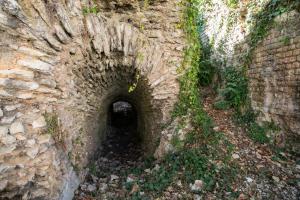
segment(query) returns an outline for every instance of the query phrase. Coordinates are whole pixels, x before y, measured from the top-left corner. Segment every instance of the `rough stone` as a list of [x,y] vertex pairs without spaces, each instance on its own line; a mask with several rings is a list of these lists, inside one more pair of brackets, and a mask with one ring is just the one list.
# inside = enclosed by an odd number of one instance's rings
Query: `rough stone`
[[195,192],[198,192],[202,190],[203,186],[203,181],[201,180],[195,180],[194,184],[192,184],[190,185],[190,189]]
[[0,138],[5,137],[8,133],[8,128],[5,126],[0,126]]
[[11,124],[10,129],[9,127],[10,134],[23,133],[25,132],[23,124],[20,122],[15,122]]
[[32,126],[34,129],[38,128],[42,128],[46,126],[47,125],[44,117],[42,116],[40,117],[33,122],[32,125]]
[[39,60],[29,59],[22,59],[24,60],[20,60],[19,59],[18,64],[22,66],[27,67],[34,70],[39,70],[43,72],[49,72],[51,70],[52,66],[49,64]]
[[21,104],[18,104],[14,105],[8,105],[4,107],[4,110],[7,111],[13,111],[21,107]]
[[6,135],[6,136],[1,138],[1,142],[6,145],[9,145],[14,143],[15,141],[16,143],[16,138],[15,137],[10,135]]
[[26,156],[27,154],[30,158],[34,159],[35,158],[39,151],[39,147],[35,146],[36,147],[33,147],[26,149]]
[[9,146],[1,146],[0,149],[0,156],[5,155],[7,155],[13,152],[14,149],[15,151],[16,147],[15,145],[11,145]]
[[1,108],[0,109],[0,117],[3,117],[3,112]]
[[0,192],[4,190],[7,186],[8,184],[8,180],[1,180],[0,183]]

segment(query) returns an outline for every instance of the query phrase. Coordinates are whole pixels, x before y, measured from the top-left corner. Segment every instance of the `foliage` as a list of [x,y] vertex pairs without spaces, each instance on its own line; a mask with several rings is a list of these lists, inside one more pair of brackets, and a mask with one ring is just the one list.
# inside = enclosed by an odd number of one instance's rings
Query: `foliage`
[[226,5],[231,8],[235,8],[234,9],[238,7],[239,0],[224,0],[226,1]]
[[178,72],[184,71],[184,74],[179,78],[180,85],[179,102],[177,103],[172,116],[183,116],[189,113],[193,116],[192,121],[193,125],[202,130],[203,135],[208,135],[212,133],[212,128],[213,124],[212,121],[205,111],[203,110],[198,88],[199,84],[199,78],[200,66],[199,68],[201,48],[199,39],[198,28],[199,22],[198,18],[199,14],[198,12],[199,0],[185,0],[181,2],[184,9],[181,22],[181,27],[185,33],[188,46],[185,50],[185,53],[182,65],[178,70]]
[[99,11],[97,6],[93,6],[91,7],[84,7],[83,9],[83,13],[84,15],[91,14],[91,13],[94,14],[98,13]]
[[219,92],[223,99],[223,100],[216,103],[215,105],[223,108],[230,107],[234,108],[238,110],[240,109],[240,107],[244,105],[247,99],[248,89],[248,81],[246,77],[245,72],[239,69],[232,67],[226,67],[223,72],[222,74],[223,74],[224,85],[222,89],[221,88]]
[[[214,61],[210,58],[211,52],[211,48],[208,44],[208,46],[202,46],[201,51],[202,49],[201,59],[200,57],[199,66],[199,71],[198,76],[199,84],[202,86],[207,86],[211,84],[212,84],[214,76],[218,75],[218,69],[216,66],[220,65],[215,61]],[[203,23],[201,20],[200,23]]]
[[54,113],[44,113],[44,117],[46,122],[46,133],[51,135],[57,144],[63,144],[63,140],[62,133],[59,127],[59,123],[58,116]]
[[[210,151],[206,146],[195,148],[183,149],[179,152],[167,155],[164,159],[159,162],[159,164],[156,163],[146,164],[140,168],[143,168],[136,171],[144,171],[141,169],[149,168],[153,169],[151,173],[144,176],[144,180],[137,183],[140,187],[141,191],[148,193],[154,194],[158,196],[169,186],[176,180],[180,180],[185,186],[189,186],[190,183],[194,183],[195,180],[201,180],[204,182],[204,186],[203,191],[213,191],[216,189],[221,191],[217,196],[221,196],[224,191],[231,191],[230,187],[232,183],[235,179],[236,175],[238,169],[236,165],[229,164],[221,166],[217,166],[212,160],[215,157],[209,153]],[[126,185],[127,190],[131,191],[131,187],[135,184]],[[139,194],[135,194],[133,197],[134,199]],[[215,186],[218,181],[219,186]],[[144,199],[148,197],[143,196]]]
[[139,80],[140,78],[140,74],[138,73],[136,73],[135,78],[135,82],[130,85],[128,89],[128,93],[129,93],[133,92],[136,88]]
[[267,137],[267,133],[271,131],[272,132],[277,132],[280,130],[278,126],[276,126],[274,122],[265,122],[260,125],[256,122],[256,119],[258,114],[253,111],[252,109],[248,109],[248,111],[244,114],[240,113],[236,113],[235,120],[236,118],[237,123],[238,123],[244,127],[247,133],[252,140],[259,143],[269,143],[271,138]]
[[271,0],[264,8],[261,12],[256,15],[254,19],[255,23],[248,37],[248,41],[250,48],[250,49],[248,53],[245,57],[245,62],[246,64],[250,64],[253,52],[259,42],[266,36],[268,32],[273,26],[275,17],[282,15],[282,14],[290,11],[295,9],[299,11],[300,9],[300,1],[298,0]]

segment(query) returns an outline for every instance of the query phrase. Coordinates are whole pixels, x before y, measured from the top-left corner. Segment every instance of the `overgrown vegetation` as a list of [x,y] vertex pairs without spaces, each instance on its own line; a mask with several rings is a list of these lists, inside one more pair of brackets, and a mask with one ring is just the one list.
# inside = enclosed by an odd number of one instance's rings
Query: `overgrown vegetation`
[[213,105],[217,108],[222,109],[233,108],[239,111],[240,108],[244,105],[247,100],[248,90],[248,81],[245,74],[245,70],[241,69],[238,69],[234,67],[226,67],[226,68],[222,70],[221,76],[223,81],[222,88],[219,89],[219,94],[221,98],[222,99],[217,102]]
[[44,117],[46,122],[46,133],[51,135],[56,143],[57,144],[63,145],[63,136],[61,131],[59,127],[59,121],[58,116],[54,113],[46,113],[48,112],[44,113]]
[[[138,195],[139,193],[134,194],[132,199],[144,199],[151,198],[146,194],[151,194],[152,197],[158,197],[168,186],[176,184],[180,180],[183,186],[187,188],[191,182],[192,183],[196,180],[202,180],[204,184],[203,186],[203,190],[198,192],[205,194],[218,190],[217,196],[221,198],[225,196],[225,191],[233,193],[229,194],[234,198],[238,194],[232,191],[231,184],[234,180],[238,171],[237,165],[226,165],[218,166],[212,161],[213,157],[209,154],[210,150],[205,146],[197,148],[187,148],[179,152],[167,155],[159,164],[152,162],[146,162],[142,169],[131,171],[132,174],[138,175],[145,169],[151,169],[152,173],[145,176],[144,180],[136,182],[140,187],[140,190],[145,192],[145,194],[142,198]],[[126,188],[130,191],[135,183],[133,182],[126,185]]]
[[[269,143],[271,138],[267,137],[267,132],[278,131],[278,129],[273,122],[271,123],[266,122],[259,125],[256,121],[258,114],[253,111],[250,104],[250,100],[248,96],[248,82],[246,74],[246,69],[250,64],[254,50],[262,39],[266,36],[268,32],[273,26],[275,17],[276,17],[284,13],[295,9],[299,10],[300,6],[300,2],[295,0],[279,1],[281,0],[271,0],[253,19],[254,23],[247,40],[250,48],[244,57],[244,66],[234,66],[223,68],[219,74],[222,81],[221,88],[218,89],[219,99],[214,103],[214,107],[218,109],[226,109],[233,108],[236,112],[236,120],[247,132],[250,138],[259,143]],[[212,73],[217,73],[220,67],[210,67],[214,61],[212,61],[207,57],[205,62],[200,62],[203,69],[201,79],[203,87],[204,86],[211,84],[211,77],[215,75]],[[233,8],[237,7],[239,1],[233,0],[227,0],[226,3],[228,7]],[[282,41],[285,45],[288,44],[290,39],[287,37],[282,39]]]
[[300,11],[300,1],[298,0],[271,0],[264,8],[261,12],[256,15],[253,20],[255,22],[248,37],[248,41],[247,42],[249,45],[250,49],[245,57],[245,64],[249,65],[251,61],[253,52],[259,42],[266,36],[268,32],[274,25],[274,19],[278,16],[282,15],[282,14],[293,10],[297,10]]
[[[173,112],[173,117],[179,117],[192,116],[192,122],[194,130],[188,134],[186,140],[182,143],[176,135],[171,142],[179,151],[168,155],[155,168],[155,163],[145,164],[143,169],[150,168],[154,168],[154,172],[150,175],[146,176],[144,181],[138,183],[141,190],[158,196],[169,186],[178,180],[182,182],[185,187],[187,187],[196,180],[202,180],[204,183],[204,188],[201,193],[211,192],[216,190],[221,191],[217,194],[221,197],[228,191],[232,192],[231,183],[235,180],[235,175],[238,169],[229,159],[227,161],[223,158],[229,158],[232,150],[224,151],[220,149],[222,145],[218,146],[221,135],[213,130],[213,121],[204,110],[200,96],[199,89],[200,84],[208,85],[212,80],[212,76],[208,77],[204,74],[213,74],[213,72],[205,72],[206,68],[202,67],[209,63],[201,60],[201,49],[198,30],[199,26],[199,18],[198,7],[201,1],[197,0],[183,0],[181,3],[184,9],[182,17],[182,22],[180,26],[185,32],[188,45],[185,51],[183,63],[178,72],[183,74],[180,79],[180,87],[179,100]],[[142,199],[138,192],[132,196],[132,199]],[[213,161],[220,160],[224,164],[218,167]],[[135,169],[132,173],[137,174],[143,171],[142,169]],[[129,191],[135,183],[131,183],[127,187]],[[235,195],[234,191],[232,194]]]

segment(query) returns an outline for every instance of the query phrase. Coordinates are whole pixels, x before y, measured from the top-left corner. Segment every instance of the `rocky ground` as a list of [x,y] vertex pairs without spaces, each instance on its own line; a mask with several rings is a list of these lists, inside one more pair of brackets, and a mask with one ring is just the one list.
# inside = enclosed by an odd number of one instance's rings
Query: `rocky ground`
[[229,111],[219,110],[215,110],[213,107],[213,98],[207,97],[204,103],[204,108],[213,119],[216,125],[215,129],[222,131],[234,146],[232,157],[232,159],[236,160],[242,170],[238,182],[238,187],[235,189],[241,192],[239,199],[280,199],[295,200],[300,198],[300,174],[299,151],[297,156],[294,153],[281,151],[275,152],[269,145],[254,143],[246,134],[244,130],[233,123],[232,117],[233,113]]
[[[160,164],[157,160],[153,162],[150,168],[145,167],[145,159],[142,154],[142,149],[134,139],[130,137],[129,130],[123,130],[125,134],[117,134],[117,130],[113,130],[104,144],[104,148],[98,159],[89,166],[89,173],[84,181],[76,192],[75,200],[134,199],[220,199],[215,191],[207,193],[203,192],[203,180],[197,180],[192,184],[183,183],[180,179],[175,178],[163,192],[159,194],[152,194],[144,190],[140,186],[148,180],[144,177],[155,176],[155,171],[160,170]],[[213,109],[213,98],[207,97],[204,102],[204,110],[213,118],[215,126],[214,129],[223,133],[232,146],[231,160],[238,164],[239,170],[234,182],[230,187],[237,194],[234,198],[229,192],[225,192],[224,199],[237,199],[241,200],[252,199],[259,199],[274,200],[278,199],[295,200],[299,199],[300,195],[300,167],[297,155],[287,152],[282,151],[276,152],[268,145],[255,143],[248,137],[243,129],[237,126],[233,123],[231,111],[217,110]]]

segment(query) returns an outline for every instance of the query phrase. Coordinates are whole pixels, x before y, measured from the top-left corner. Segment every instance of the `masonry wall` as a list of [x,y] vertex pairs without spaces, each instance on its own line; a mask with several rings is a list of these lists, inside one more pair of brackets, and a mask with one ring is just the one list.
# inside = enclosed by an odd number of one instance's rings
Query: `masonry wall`
[[[249,85],[249,94],[252,106],[259,114],[258,122],[269,121],[274,121],[281,129],[280,133],[272,136],[279,145],[285,145],[287,137],[295,138],[299,138],[300,132],[300,115],[299,111],[300,103],[299,99],[300,75],[299,51],[300,19],[299,11],[293,11],[276,17],[274,26],[257,46],[252,55],[251,63],[248,69]],[[262,1],[240,1],[236,7],[230,8],[224,1],[218,0],[214,0],[201,9],[201,16],[204,21],[204,25],[201,31],[201,39],[205,48],[210,47],[212,52],[211,59],[217,60],[220,64],[219,68],[224,68],[228,66],[245,67],[245,57],[248,53],[250,49],[249,36],[255,24],[255,16],[262,11],[269,2],[268,0]]]
[[281,15],[275,19],[275,27],[270,31],[266,37],[258,46],[255,51],[252,63],[248,72],[250,80],[249,90],[252,101],[252,105],[254,109],[261,112],[260,119],[268,121],[275,120],[283,129],[281,134],[289,134],[300,135],[300,13],[295,11]]
[[[160,127],[168,120],[179,90],[176,69],[180,65],[185,44],[182,31],[176,28],[180,19],[180,8],[177,0],[171,1],[139,1],[116,0],[112,1],[82,1],[78,0],[60,1],[0,0],[0,153],[0,199],[72,199],[73,192],[85,173],[84,168],[97,149],[101,148],[101,141],[105,138],[106,118],[109,103],[122,96],[131,101],[137,108],[140,123],[139,127],[144,140],[145,152],[153,152],[160,138]],[[88,9],[96,6],[99,13],[89,13]],[[137,82],[135,90],[129,93],[128,88]]]

